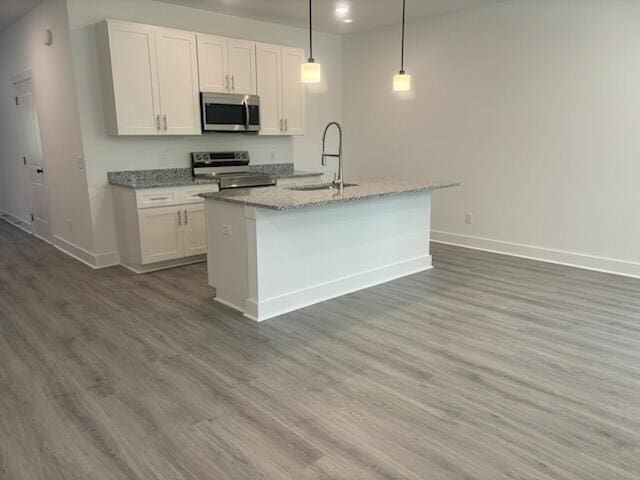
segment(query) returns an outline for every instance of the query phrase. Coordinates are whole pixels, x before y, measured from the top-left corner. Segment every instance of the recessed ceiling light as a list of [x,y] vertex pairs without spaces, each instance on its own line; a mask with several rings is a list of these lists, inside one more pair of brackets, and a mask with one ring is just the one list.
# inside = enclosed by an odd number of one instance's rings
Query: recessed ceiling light
[[345,18],[344,23],[350,24],[353,23],[353,19],[349,18],[347,19],[346,20]]
[[336,6],[335,11],[336,17],[337,15],[340,19],[345,17],[349,14],[350,10],[350,8],[348,4],[344,3],[341,3]]

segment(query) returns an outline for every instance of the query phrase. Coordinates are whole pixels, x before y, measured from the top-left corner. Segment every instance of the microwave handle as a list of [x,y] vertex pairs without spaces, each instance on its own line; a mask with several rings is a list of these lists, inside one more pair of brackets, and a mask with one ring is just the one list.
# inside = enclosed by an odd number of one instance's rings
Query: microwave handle
[[250,125],[250,112],[248,103],[246,99],[243,102],[244,107],[245,111],[245,129],[248,130]]

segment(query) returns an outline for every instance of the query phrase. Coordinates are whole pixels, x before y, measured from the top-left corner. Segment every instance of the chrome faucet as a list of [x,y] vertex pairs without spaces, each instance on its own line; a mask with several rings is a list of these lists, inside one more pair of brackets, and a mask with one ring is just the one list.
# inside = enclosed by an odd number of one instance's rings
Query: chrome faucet
[[[338,158],[338,172],[334,175],[333,186],[341,190],[342,190],[344,185],[343,177],[342,136],[342,128],[339,122],[331,121],[325,128],[322,139],[322,145],[323,145],[321,162],[323,166],[328,164],[326,158],[329,157]],[[330,154],[326,153],[326,136],[329,129],[333,124],[337,127],[339,135],[339,149],[337,154]]]

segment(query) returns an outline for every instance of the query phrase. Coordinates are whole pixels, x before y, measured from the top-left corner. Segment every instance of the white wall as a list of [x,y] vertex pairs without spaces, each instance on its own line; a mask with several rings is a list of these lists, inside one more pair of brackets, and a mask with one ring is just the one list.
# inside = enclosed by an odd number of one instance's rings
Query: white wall
[[[305,30],[235,17],[148,0],[68,0],[72,42],[88,177],[96,239],[96,252],[106,258],[116,250],[115,229],[111,199],[107,183],[107,171],[189,166],[189,152],[204,150],[245,149],[250,151],[253,163],[277,163],[294,162],[297,168],[320,171],[320,137],[324,126],[329,120],[341,120],[342,78],[342,39],[338,36],[318,34],[314,37],[314,54],[321,63],[327,82],[307,95],[307,135],[303,137],[254,137],[243,135],[217,134],[200,137],[144,138],[108,137],[105,131],[98,62],[96,47],[95,24],[106,18],[125,20],[292,46],[305,47],[308,34]],[[159,160],[164,156],[166,161]]]
[[[45,166],[50,190],[50,212],[54,242],[75,254],[93,250],[93,239],[86,176],[82,164],[82,147],[75,91],[66,4],[64,0],[45,0],[35,9],[0,33],[0,151],[0,209],[26,221],[30,212],[26,179],[19,152],[15,105],[13,100],[11,80],[12,76],[32,69],[36,104],[39,119]],[[54,43],[48,47],[42,43],[46,28],[52,28]]]
[[[391,92],[391,78],[399,66],[399,26],[347,36],[344,41],[344,98],[346,169],[349,176],[454,179],[465,183],[459,190],[435,193],[433,222],[434,238],[452,242],[640,276],[640,1],[558,1],[513,0],[467,11],[410,23],[407,28],[406,67],[414,82],[414,92],[404,99]],[[474,225],[465,225],[465,211],[474,213]]]

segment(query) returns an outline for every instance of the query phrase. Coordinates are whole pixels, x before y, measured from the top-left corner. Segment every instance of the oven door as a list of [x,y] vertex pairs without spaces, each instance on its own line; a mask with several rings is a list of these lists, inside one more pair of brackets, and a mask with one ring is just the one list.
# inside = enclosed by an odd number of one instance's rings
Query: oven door
[[204,131],[213,132],[258,132],[260,128],[260,114],[259,97],[254,95],[221,94],[201,93],[202,107],[202,122]]

